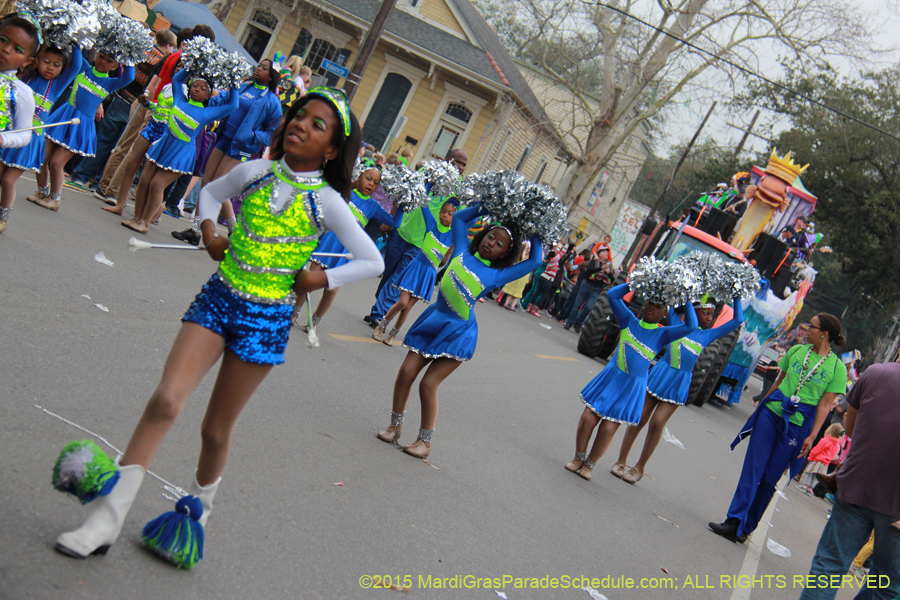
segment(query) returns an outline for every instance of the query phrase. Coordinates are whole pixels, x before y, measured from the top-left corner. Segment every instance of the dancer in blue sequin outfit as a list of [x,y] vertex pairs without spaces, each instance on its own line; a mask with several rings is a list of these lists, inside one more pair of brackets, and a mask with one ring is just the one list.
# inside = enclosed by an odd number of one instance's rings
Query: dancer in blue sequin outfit
[[[715,329],[708,329],[713,321],[716,305],[715,299],[708,298],[693,304],[700,328],[669,345],[664,355],[650,371],[641,419],[637,426],[629,426],[626,430],[618,459],[611,469],[613,474],[629,483],[635,483],[642,478],[647,463],[661,440],[667,422],[678,407],[685,405],[691,384],[694,365],[705,348],[714,341],[738,329],[743,321],[743,313],[739,297],[734,297],[733,302],[734,309],[733,318]],[[650,425],[639,461],[632,469],[627,468],[627,457],[639,433],[649,421]],[[679,320],[673,309],[669,310],[669,324],[677,324]]]
[[391,424],[376,435],[385,442],[394,442],[399,439],[406,406],[412,385],[420,372],[428,366],[419,388],[422,407],[421,425],[416,441],[403,449],[410,455],[422,458],[429,456],[438,407],[437,391],[440,385],[461,363],[473,358],[479,330],[473,309],[478,300],[489,292],[519,278],[532,271],[542,260],[541,242],[537,237],[532,239],[532,253],[530,258],[513,266],[521,244],[516,229],[498,223],[488,224],[469,244],[468,227],[483,213],[481,207],[477,205],[455,213],[452,220],[453,253],[442,279],[438,299],[421,314],[405,336],[404,345],[409,351],[398,373],[394,388],[391,418]]
[[[457,198],[451,198],[442,205],[439,215],[439,221],[435,220],[429,207],[425,206],[420,209],[425,221],[426,231],[422,245],[416,257],[405,267],[395,275],[396,281],[390,286],[383,286],[381,293],[385,295],[391,286],[400,292],[400,296],[377,326],[372,336],[375,340],[391,346],[416,302],[420,300],[430,304],[437,277],[437,269],[443,265],[448,252],[452,247],[451,223],[458,206]],[[397,320],[395,327],[385,336],[386,328],[396,316]]]
[[[565,466],[589,481],[595,464],[608,448],[620,424],[636,425],[640,420],[647,384],[648,372],[653,359],[665,346],[697,329],[698,321],[692,305],[686,306],[686,323],[660,328],[659,323],[666,314],[666,306],[645,301],[639,321],[621,299],[630,291],[628,283],[611,288],[607,293],[611,309],[622,327],[617,349],[605,367],[581,392],[582,401],[586,404],[576,430],[576,457]],[[595,427],[599,429],[589,455],[585,453]]]
[[88,157],[95,156],[97,138],[95,117],[103,99],[111,93],[129,84],[134,78],[134,66],[125,66],[120,77],[110,77],[109,73],[116,70],[119,64],[114,57],[104,53],[98,53],[93,66],[85,62],[76,76],[68,102],[56,109],[45,121],[47,125],[66,122],[78,117],[79,123],[48,128],[45,133],[46,145],[44,162],[38,175],[39,197],[36,204],[57,212],[60,207],[60,195],[64,180],[63,168],[75,154]]

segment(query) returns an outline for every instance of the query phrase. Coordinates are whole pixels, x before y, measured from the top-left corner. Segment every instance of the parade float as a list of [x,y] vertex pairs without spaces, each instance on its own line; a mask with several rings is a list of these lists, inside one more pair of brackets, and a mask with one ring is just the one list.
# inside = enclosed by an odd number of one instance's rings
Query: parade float
[[[800,175],[807,167],[794,163],[791,152],[780,158],[774,150],[765,168],[754,166],[750,173],[751,183],[744,192],[749,204],[742,219],[706,203],[693,210],[690,217],[681,221],[667,221],[644,227],[645,233],[623,265],[623,271],[616,283],[624,282],[631,267],[644,255],[670,261],[698,249],[731,261],[751,263],[760,271],[761,288],[754,298],[743,301],[745,320],[742,328],[706,346],[695,366],[688,402],[701,406],[714,396],[729,404],[738,402],[744,385],[764,350],[789,332],[815,279],[816,272],[808,261],[812,248],[792,248],[778,238],[778,232],[814,211],[817,199],[803,186]],[[620,329],[605,297],[601,294],[579,338],[578,351],[588,356],[607,359],[616,346]],[[729,299],[719,298],[721,303],[713,328],[729,320],[733,311]],[[627,298],[630,309],[638,314],[643,298]]]

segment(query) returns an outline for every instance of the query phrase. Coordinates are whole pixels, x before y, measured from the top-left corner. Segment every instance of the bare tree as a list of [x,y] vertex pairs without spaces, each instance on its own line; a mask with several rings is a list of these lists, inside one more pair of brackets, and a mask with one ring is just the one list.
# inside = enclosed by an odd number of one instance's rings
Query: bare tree
[[823,64],[829,54],[865,60],[873,56],[870,19],[849,3],[832,0],[661,0],[651,3],[632,0],[608,0],[607,4],[585,0],[480,0],[480,7],[513,54],[542,68],[556,83],[570,89],[581,112],[589,114],[589,135],[579,145],[579,166],[562,199],[572,207],[637,127],[658,115],[674,98],[702,87],[739,87],[740,73],[726,61],[757,72],[761,70],[756,51],[763,49],[768,57],[780,53],[799,65]]

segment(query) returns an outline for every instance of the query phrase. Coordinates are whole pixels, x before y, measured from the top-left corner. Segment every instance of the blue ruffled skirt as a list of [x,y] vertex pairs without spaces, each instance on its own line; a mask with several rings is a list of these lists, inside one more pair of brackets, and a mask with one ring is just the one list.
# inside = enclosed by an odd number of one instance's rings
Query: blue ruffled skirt
[[146,154],[147,159],[163,169],[183,174],[193,174],[196,150],[194,142],[184,142],[167,132],[149,148]]
[[636,425],[640,422],[647,389],[647,378],[630,375],[622,371],[616,365],[618,349],[604,368],[581,392],[580,396],[582,400],[597,416],[610,421],[632,425]]
[[647,391],[653,396],[659,400],[682,406],[685,405],[692,379],[692,372],[672,368],[667,362],[659,361],[650,371],[647,383]]
[[[337,237],[335,233],[329,231],[319,238],[319,242],[313,252],[338,253],[346,253],[346,249]],[[311,256],[309,261],[318,264],[326,269],[338,267],[349,262],[348,258],[338,257],[321,257]]]
[[460,361],[468,361],[473,357],[477,343],[478,327],[474,312],[470,313],[470,320],[464,320],[455,314],[446,302],[439,298],[438,302],[429,306],[416,321],[405,336],[404,347],[427,358],[450,358]]
[[69,103],[65,103],[52,113],[44,123],[48,125],[68,121],[78,117],[81,123],[54,127],[45,130],[45,136],[59,145],[77,154],[88,157],[93,157],[96,153],[97,135],[93,115],[86,116]]
[[431,264],[416,259],[411,262],[403,272],[396,276],[393,285],[394,287],[407,292],[417,299],[430,304],[435,285],[437,272]]
[[43,135],[33,131],[30,143],[23,147],[19,148],[8,148],[0,149],[0,163],[6,166],[26,171],[39,172],[43,162],[45,153],[45,141]]

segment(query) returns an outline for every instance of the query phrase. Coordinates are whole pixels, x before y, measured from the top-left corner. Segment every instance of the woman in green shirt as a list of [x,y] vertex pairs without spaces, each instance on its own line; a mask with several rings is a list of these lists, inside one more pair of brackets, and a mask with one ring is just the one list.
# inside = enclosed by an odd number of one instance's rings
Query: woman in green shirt
[[830,345],[842,346],[845,342],[839,319],[829,314],[821,313],[811,319],[806,344],[793,346],[778,363],[781,373],[731,445],[732,450],[744,437],[751,436],[740,478],[725,523],[708,523],[712,531],[730,540],[743,543],[749,533],[754,531],[775,492],[777,482],[789,465],[791,478],[798,472],[828,414],[836,396],[846,392],[846,368],[839,356],[831,352]]

